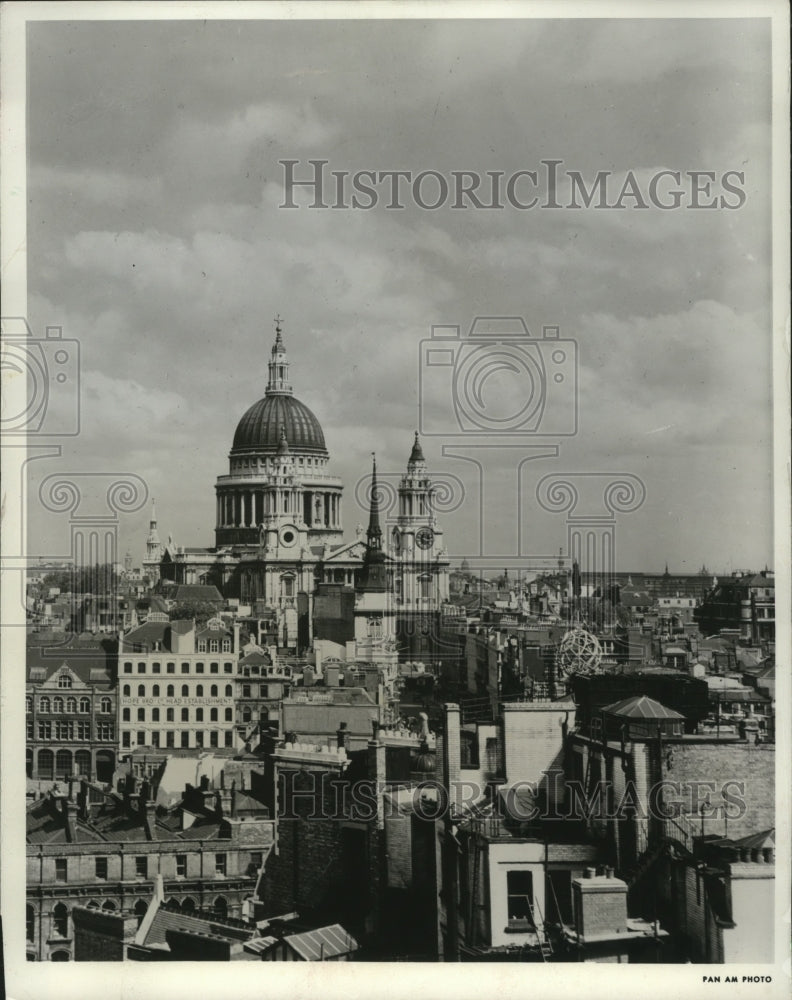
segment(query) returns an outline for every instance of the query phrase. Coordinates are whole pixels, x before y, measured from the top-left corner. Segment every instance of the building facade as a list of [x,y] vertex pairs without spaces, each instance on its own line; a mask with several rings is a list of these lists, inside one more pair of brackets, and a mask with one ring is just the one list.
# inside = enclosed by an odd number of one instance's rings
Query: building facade
[[209,619],[205,626],[198,626],[191,620],[169,621],[165,614],[155,613],[141,626],[119,638],[119,744],[121,753],[139,747],[192,749],[232,747],[236,745],[236,707],[239,646],[239,628],[228,629],[220,618]]
[[75,641],[60,647],[28,643],[26,669],[26,777],[39,783],[66,779],[75,773],[104,783],[111,781],[116,764],[117,732],[117,690],[115,682],[115,645],[106,640],[102,643],[83,643]]

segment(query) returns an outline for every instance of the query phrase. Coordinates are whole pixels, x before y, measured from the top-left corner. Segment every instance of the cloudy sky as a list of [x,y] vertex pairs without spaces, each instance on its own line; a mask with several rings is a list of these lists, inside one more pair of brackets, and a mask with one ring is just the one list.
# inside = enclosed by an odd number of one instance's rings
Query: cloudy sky
[[[344,518],[349,533],[363,516],[354,503],[354,483],[367,472],[372,449],[385,472],[404,468],[418,417],[418,353],[433,324],[469,325],[475,315],[523,315],[532,334],[551,324],[579,344],[579,429],[557,456],[525,465],[519,506],[512,489],[489,497],[484,513],[496,551],[507,551],[519,516],[530,553],[553,553],[565,544],[564,518],[537,510],[535,481],[551,472],[630,472],[646,484],[646,502],[618,524],[618,568],[687,571],[772,565],[771,360],[769,163],[770,37],[767,20],[513,21],[215,21],[38,23],[28,26],[28,156],[29,318],[36,330],[55,323],[82,344],[82,431],[42,473],[59,469],[138,473],[156,498],[161,531],[185,546],[213,543],[215,476],[224,472],[236,422],[264,390],[275,313],[282,315],[295,392],[320,418],[337,474],[346,482]],[[329,160],[328,170],[536,171],[544,159],[556,159],[591,181],[601,169],[647,181],[659,170],[744,171],[745,204],[732,210],[422,209],[407,199],[405,210],[311,210],[302,194],[295,210],[284,209],[284,159],[299,159],[302,177],[311,158]],[[444,523],[451,553],[467,554],[480,517],[474,466],[442,455],[442,436],[424,442],[430,468],[462,479],[467,499]],[[31,509],[30,550],[44,555],[64,550],[64,521]],[[123,520],[120,544],[142,557],[147,512]],[[494,481],[514,455],[494,452],[483,458]]]

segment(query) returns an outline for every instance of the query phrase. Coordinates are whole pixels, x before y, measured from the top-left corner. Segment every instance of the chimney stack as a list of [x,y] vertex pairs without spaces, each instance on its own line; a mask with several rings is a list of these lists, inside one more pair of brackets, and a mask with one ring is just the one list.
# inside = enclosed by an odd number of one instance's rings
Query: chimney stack
[[157,839],[155,827],[156,819],[155,810],[156,812],[156,804],[154,800],[148,800],[143,803],[143,808],[144,812],[143,819],[146,836],[147,840],[152,841]]
[[339,727],[336,732],[336,736],[337,748],[342,749],[349,749],[349,734],[347,730],[347,723],[343,721],[339,723]]

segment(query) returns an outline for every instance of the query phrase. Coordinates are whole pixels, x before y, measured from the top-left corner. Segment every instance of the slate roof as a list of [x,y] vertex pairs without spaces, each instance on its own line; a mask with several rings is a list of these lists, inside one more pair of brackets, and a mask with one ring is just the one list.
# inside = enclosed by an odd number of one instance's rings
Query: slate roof
[[645,695],[631,697],[604,707],[601,711],[608,714],[621,717],[641,720],[650,719],[683,719],[684,716],[672,709],[668,708],[657,701]]
[[356,940],[339,924],[329,926],[297,934],[287,935],[283,941],[296,952],[304,961],[317,961],[326,960],[358,950],[359,946]]
[[[47,798],[33,803],[26,810],[26,841],[31,844],[64,844],[69,842],[67,838],[63,819],[55,813],[53,804]],[[78,842],[96,842],[102,840],[101,836],[95,833],[77,820],[75,820],[75,830]]]
[[[112,681],[112,666],[116,657],[114,645],[105,639],[105,645],[78,643],[67,643],[49,646],[29,642],[27,646],[26,659],[27,679],[40,681],[47,679],[60,669],[64,662],[83,683],[98,685],[110,685]],[[38,672],[31,676],[32,671]]]
[[142,944],[147,947],[167,947],[167,931],[193,932],[199,934],[209,934],[230,941],[244,941],[253,933],[252,929],[235,927],[204,917],[188,915],[160,905]]

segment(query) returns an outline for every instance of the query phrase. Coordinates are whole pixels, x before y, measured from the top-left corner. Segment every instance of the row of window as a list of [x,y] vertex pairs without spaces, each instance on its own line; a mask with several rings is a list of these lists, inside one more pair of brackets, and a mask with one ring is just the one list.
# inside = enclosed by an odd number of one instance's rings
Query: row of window
[[[156,674],[162,673],[162,664],[158,662],[147,663],[141,660],[137,665],[137,673],[142,674],[147,673],[150,665],[151,673]],[[185,661],[181,663],[180,672],[184,674],[189,673],[193,668],[196,673],[201,674],[205,672],[205,664],[199,661],[193,664]],[[209,665],[209,673],[214,674],[220,673],[220,664],[212,661]],[[167,674],[176,674],[176,663],[171,661],[165,664]],[[224,662],[222,672],[228,674],[233,673],[234,667],[233,662]],[[123,672],[127,674],[133,673],[133,662],[126,661],[123,665]]]
[[[38,700],[38,713],[73,714],[91,714],[91,699],[87,697],[77,699],[73,697],[63,698],[57,695],[52,699],[47,696],[41,696]],[[108,697],[102,697],[99,703],[99,712],[107,714],[112,712],[112,700]],[[31,713],[33,709],[33,696],[26,696],[26,712]]]
[[[159,684],[153,684],[149,692],[145,685],[141,684],[137,686],[137,697],[159,697],[161,693]],[[189,685],[182,684],[180,690],[181,697],[204,697],[204,686],[198,683],[191,693]],[[171,684],[165,688],[165,697],[175,697],[176,687]],[[126,697],[132,697],[132,686],[126,683],[122,689],[122,694]],[[219,697],[219,689],[217,685],[211,685],[209,692],[209,697]],[[233,697],[233,685],[227,684],[224,689],[225,697]]]
[[[189,707],[182,707],[180,711],[180,721],[185,722],[191,721]],[[146,708],[141,707],[136,710],[137,722],[147,722]],[[161,710],[157,707],[150,709],[150,722],[159,722]],[[175,722],[175,708],[166,708],[165,722]],[[204,708],[195,708],[194,722],[204,722]],[[210,708],[209,713],[209,722],[219,722],[218,708]],[[131,708],[123,708],[122,713],[122,722],[131,722]],[[233,708],[229,707],[224,710],[224,719],[228,722],[233,721]]]
[[[136,878],[151,878],[156,872],[150,871],[149,864],[151,858],[157,859],[156,855],[141,855],[134,858]],[[55,880],[61,882],[67,882],[69,874],[69,861],[74,859],[64,857],[55,859]],[[94,860],[95,866],[95,878],[102,880],[108,880],[108,856],[96,856]],[[214,875],[226,875],[227,867],[227,853],[215,853],[214,858]],[[187,854],[177,854],[176,859],[176,877],[185,877],[187,873]]]
[[[38,740],[71,741],[90,742],[92,728],[90,722],[73,722],[66,720],[58,720],[54,722],[47,720],[38,722]],[[95,730],[96,734],[95,739],[100,742],[114,742],[114,724],[101,722],[96,724]],[[34,737],[34,726],[32,721],[27,722],[27,739],[31,741]]]
[[178,744],[179,748],[201,748],[205,746],[216,748],[222,745],[228,748],[233,747],[234,734],[232,730],[223,731],[221,742],[221,732],[214,730],[209,732],[207,741],[205,732],[200,730],[194,731],[187,730],[181,731],[168,730],[164,731],[164,741],[162,731],[152,731],[148,734],[144,731],[138,731],[134,733],[124,730],[121,734],[121,748],[130,748],[134,746],[145,746],[175,748]]
[[287,678],[291,677],[291,668],[287,666],[264,666],[260,667],[257,665],[247,665],[242,668],[242,672],[244,676],[280,677]]

